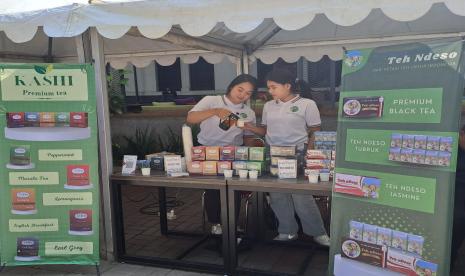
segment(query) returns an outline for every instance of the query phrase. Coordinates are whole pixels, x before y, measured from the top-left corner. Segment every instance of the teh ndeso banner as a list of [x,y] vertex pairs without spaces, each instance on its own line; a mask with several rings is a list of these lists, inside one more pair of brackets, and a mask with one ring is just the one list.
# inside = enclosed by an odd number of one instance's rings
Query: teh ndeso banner
[[417,43],[347,51],[343,62],[342,83],[339,105],[336,167],[333,190],[331,234],[331,270],[335,269],[336,275],[348,275],[344,271],[354,273],[363,264],[369,264],[374,271],[393,271],[408,275],[449,275],[450,250],[456,162],[458,145],[458,130],[460,118],[460,104],[464,89],[463,84],[462,41],[442,41],[429,43]]
[[0,153],[2,157],[0,167],[0,259],[1,265],[78,264],[99,264],[99,200],[98,153],[94,70],[90,64],[0,64]]

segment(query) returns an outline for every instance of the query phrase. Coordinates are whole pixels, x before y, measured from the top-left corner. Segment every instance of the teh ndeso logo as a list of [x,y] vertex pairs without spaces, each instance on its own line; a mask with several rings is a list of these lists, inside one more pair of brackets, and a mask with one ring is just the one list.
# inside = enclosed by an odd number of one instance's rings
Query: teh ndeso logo
[[358,66],[362,63],[363,59],[363,57],[361,51],[355,50],[351,51],[347,51],[345,55],[345,59],[344,61],[346,65],[352,68],[354,68]]

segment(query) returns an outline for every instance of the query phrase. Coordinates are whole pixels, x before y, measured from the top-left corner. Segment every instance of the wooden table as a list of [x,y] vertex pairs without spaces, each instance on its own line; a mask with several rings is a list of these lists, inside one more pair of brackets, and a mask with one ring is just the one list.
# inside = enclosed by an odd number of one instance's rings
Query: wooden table
[[[201,271],[214,272],[224,274],[228,272],[229,266],[229,244],[228,233],[226,226],[222,236],[222,246],[224,265],[220,266],[215,264],[211,264],[183,261],[182,258],[171,259],[155,257],[150,257],[130,256],[126,254],[125,244],[124,225],[122,205],[122,186],[135,186],[158,187],[159,193],[160,222],[161,232],[164,235],[177,234],[169,231],[167,225],[166,192],[166,188],[181,188],[218,190],[220,193],[221,206],[225,206],[221,210],[221,217],[222,225],[228,226],[227,197],[226,182],[224,177],[201,177],[168,177],[160,173],[149,176],[143,176],[139,174],[133,175],[123,175],[120,173],[115,173],[110,178],[113,203],[113,216],[115,232],[116,256],[119,262],[127,262],[156,265],[168,267],[175,267]],[[189,251],[199,244],[197,242]],[[185,252],[183,256],[188,255]]]
[[[265,192],[289,193],[296,194],[307,194],[317,196],[326,196],[330,197],[332,192],[332,182],[321,182],[317,184],[311,184],[305,179],[279,179],[274,177],[264,176],[257,179],[245,179],[233,178],[227,180],[228,193],[229,231],[230,270],[234,275],[241,273],[245,273],[257,275],[260,274],[274,274],[260,271],[245,269],[238,269],[236,243],[236,219],[234,214],[235,206],[234,197],[236,192],[245,191],[260,192],[261,195]],[[262,196],[257,205],[259,217],[263,212],[263,196]],[[259,219],[259,233],[263,233],[264,225],[263,219]]]

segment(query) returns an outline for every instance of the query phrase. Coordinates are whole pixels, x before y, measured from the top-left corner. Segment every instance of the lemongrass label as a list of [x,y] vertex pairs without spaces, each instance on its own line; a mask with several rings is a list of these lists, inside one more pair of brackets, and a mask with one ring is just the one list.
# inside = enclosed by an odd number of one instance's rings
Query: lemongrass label
[[67,206],[74,205],[92,205],[92,192],[78,192],[74,193],[43,193],[43,206],[56,206],[63,205]]

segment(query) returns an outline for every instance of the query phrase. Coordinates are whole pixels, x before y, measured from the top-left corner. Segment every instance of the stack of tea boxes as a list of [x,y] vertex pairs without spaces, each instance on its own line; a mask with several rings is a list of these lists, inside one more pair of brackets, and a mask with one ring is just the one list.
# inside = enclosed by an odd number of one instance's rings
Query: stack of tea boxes
[[297,167],[296,150],[295,146],[271,146],[270,149],[271,164],[270,165],[270,174],[273,176],[277,176],[280,178],[297,178]]
[[233,169],[236,176],[239,170],[257,170],[260,176],[265,170],[265,148],[263,147],[226,146],[197,146],[192,148],[192,162],[188,169],[189,173],[195,175],[223,175],[224,170]]
[[334,174],[334,172],[336,153],[336,132],[323,131],[315,132],[314,150],[307,150],[306,158],[305,171],[306,176],[310,173],[315,170],[322,172],[330,172],[331,178]]

